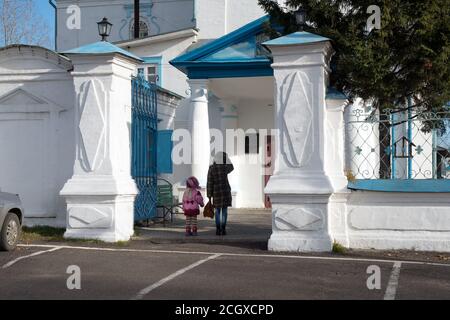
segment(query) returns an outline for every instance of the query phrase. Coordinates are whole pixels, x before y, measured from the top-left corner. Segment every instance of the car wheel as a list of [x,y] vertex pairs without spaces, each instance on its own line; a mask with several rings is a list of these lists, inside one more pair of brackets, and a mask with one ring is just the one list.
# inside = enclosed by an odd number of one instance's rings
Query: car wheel
[[8,213],[4,221],[3,227],[1,231],[0,240],[0,249],[4,251],[11,251],[15,249],[19,240],[21,230],[19,218],[13,213]]

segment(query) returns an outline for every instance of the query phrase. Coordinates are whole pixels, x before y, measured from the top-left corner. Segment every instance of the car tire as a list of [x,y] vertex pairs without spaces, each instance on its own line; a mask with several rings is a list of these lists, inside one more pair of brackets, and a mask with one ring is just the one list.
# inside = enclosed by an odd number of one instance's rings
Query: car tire
[[12,251],[15,249],[20,238],[21,231],[21,227],[19,219],[17,215],[13,213],[8,213],[4,221],[0,236],[0,250],[5,251]]

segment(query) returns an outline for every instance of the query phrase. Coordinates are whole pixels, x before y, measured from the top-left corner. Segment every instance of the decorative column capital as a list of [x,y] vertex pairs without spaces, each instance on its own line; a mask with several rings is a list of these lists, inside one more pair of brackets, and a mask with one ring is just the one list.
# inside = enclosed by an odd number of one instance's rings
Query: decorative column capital
[[191,102],[204,102],[208,103],[209,99],[208,98],[209,80],[207,79],[190,79],[187,81],[190,87],[190,98]]

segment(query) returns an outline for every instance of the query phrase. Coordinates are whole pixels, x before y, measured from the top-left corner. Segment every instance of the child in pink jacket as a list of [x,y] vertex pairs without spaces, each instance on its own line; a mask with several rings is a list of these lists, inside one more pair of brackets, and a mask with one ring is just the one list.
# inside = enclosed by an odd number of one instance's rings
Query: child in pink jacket
[[186,184],[187,188],[183,195],[183,210],[186,217],[186,236],[197,236],[197,231],[198,227],[197,221],[197,217],[200,213],[200,207],[204,207],[204,201],[200,191],[200,187],[199,182],[196,177],[188,177]]

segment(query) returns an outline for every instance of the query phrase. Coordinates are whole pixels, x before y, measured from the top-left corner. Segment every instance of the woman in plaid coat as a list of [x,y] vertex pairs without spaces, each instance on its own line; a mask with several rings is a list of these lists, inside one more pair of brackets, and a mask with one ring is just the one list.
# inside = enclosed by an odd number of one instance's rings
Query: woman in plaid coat
[[209,199],[213,198],[213,204],[216,209],[215,219],[216,221],[216,235],[226,235],[226,229],[228,209],[232,204],[232,199],[231,188],[228,179],[228,174],[234,170],[234,167],[227,154],[223,152],[218,152],[214,158],[214,163],[209,168],[207,182],[207,196]]

